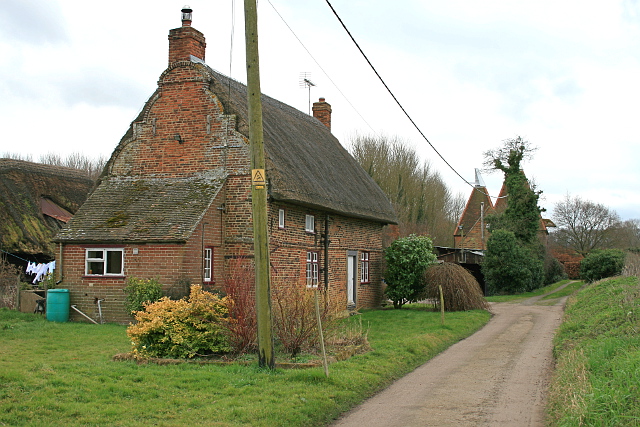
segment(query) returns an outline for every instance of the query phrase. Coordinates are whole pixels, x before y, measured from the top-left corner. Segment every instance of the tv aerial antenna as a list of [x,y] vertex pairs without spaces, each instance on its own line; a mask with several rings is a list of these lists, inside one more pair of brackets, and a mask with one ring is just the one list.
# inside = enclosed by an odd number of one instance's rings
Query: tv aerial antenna
[[310,95],[311,87],[317,86],[310,80],[310,73],[308,72],[301,72],[300,75],[300,79],[299,83],[301,88],[307,88],[308,90],[308,101],[309,115],[311,115],[311,99]]

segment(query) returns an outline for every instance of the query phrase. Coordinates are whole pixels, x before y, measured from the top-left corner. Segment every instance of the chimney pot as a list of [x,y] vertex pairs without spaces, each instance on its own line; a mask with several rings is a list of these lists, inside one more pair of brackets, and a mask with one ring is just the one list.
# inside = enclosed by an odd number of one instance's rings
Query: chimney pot
[[182,13],[182,26],[191,26],[192,18],[192,10],[189,5],[185,5],[181,11]]

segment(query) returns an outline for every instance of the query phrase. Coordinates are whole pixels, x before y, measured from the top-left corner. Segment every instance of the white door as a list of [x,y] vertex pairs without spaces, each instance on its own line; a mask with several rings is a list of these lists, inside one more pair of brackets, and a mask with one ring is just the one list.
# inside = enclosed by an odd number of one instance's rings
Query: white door
[[356,286],[357,266],[357,252],[350,251],[348,252],[347,267],[347,303],[348,308],[355,308],[356,302],[356,298],[357,290]]

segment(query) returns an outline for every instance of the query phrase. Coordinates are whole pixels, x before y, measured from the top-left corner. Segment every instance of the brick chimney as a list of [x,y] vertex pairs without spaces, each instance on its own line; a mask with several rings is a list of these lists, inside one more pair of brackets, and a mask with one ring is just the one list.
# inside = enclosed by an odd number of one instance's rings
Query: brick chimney
[[312,112],[313,110],[313,117],[317,118],[321,122],[331,130],[331,115],[332,109],[330,104],[325,101],[325,98],[319,98],[319,101],[313,103]]
[[182,10],[182,27],[170,30],[168,38],[169,40],[169,64],[178,61],[188,61],[192,55],[204,61],[206,44],[204,35],[197,30],[191,27],[192,19],[192,10],[189,6],[185,6]]

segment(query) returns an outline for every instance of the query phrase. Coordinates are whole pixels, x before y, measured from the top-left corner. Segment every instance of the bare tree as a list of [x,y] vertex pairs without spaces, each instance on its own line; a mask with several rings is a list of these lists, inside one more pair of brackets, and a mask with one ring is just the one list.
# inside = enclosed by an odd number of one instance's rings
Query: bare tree
[[[91,158],[81,153],[76,152],[71,154],[64,158],[59,154],[51,152],[40,155],[38,163],[55,166],[66,167],[83,171],[92,179],[97,179],[106,164],[107,160],[104,156],[100,156],[97,158]],[[30,155],[25,155],[14,153],[4,152],[1,157],[32,162],[34,158]]]
[[568,193],[563,200],[555,204],[553,211],[553,219],[557,227],[555,238],[560,245],[571,248],[583,256],[596,249],[602,249],[614,247],[616,231],[620,224],[620,219],[618,214],[604,205],[585,200],[577,196],[571,197]]
[[520,136],[503,140],[501,146],[495,149],[488,150],[483,153],[484,157],[483,165],[485,171],[490,173],[497,170],[502,171],[506,175],[510,173],[516,173],[520,171],[523,162],[532,158],[535,151],[537,151],[537,147],[533,146],[529,141],[524,139]]
[[405,142],[396,137],[372,136],[357,136],[351,139],[351,152],[368,174],[372,177],[385,193],[392,203],[398,216],[401,237],[413,234],[428,234],[437,245],[451,245],[455,223],[463,208],[465,201],[462,195],[453,195],[442,179],[438,172],[433,169],[429,162],[421,162],[417,152]]
[[619,223],[617,227],[614,228],[613,233],[613,244],[615,248],[624,249],[624,250],[631,249],[638,251],[640,251],[640,219],[631,219]]

